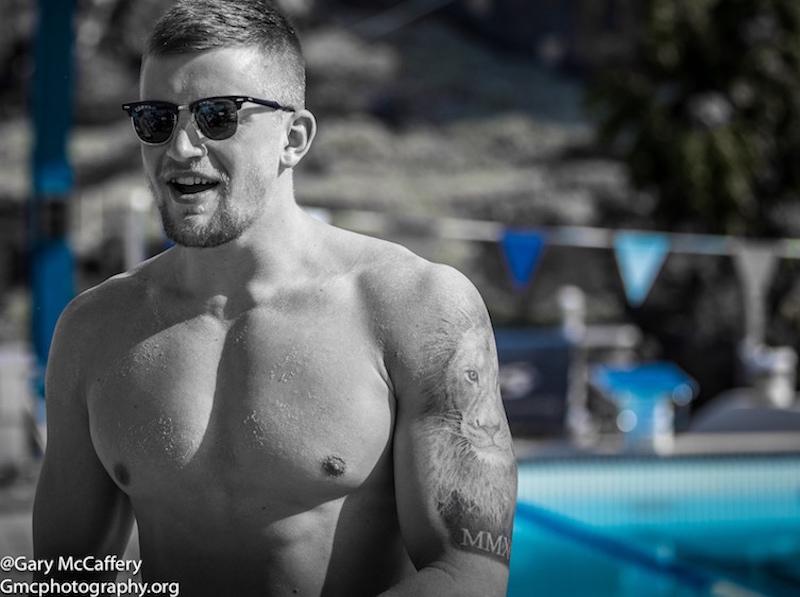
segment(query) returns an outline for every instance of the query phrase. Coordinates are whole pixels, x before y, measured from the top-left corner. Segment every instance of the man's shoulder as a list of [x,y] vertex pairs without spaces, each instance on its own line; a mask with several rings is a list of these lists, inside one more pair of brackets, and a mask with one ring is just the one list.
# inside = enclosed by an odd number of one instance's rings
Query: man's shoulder
[[[117,275],[79,294],[65,308],[59,318],[53,338],[48,365],[48,376],[51,388],[76,382],[95,363],[102,360],[103,356],[112,353],[120,338],[124,338],[137,323],[136,311],[144,302],[146,284],[143,280],[141,270],[137,270]],[[54,387],[53,380],[58,380]]]
[[70,301],[61,316],[59,324],[62,327],[89,329],[94,331],[106,329],[110,321],[128,317],[134,312],[137,306],[141,306],[146,296],[149,278],[147,271],[147,267],[143,265],[130,271],[115,275],[95,286],[83,291]]
[[445,372],[454,355],[469,355],[480,366],[492,367],[492,325],[485,304],[478,290],[466,276],[453,267],[425,260],[405,250],[390,247],[378,249],[372,266],[364,271],[362,285],[368,298],[369,317],[382,348],[384,361],[397,397],[410,397],[411,403],[420,407],[428,402],[414,401],[413,397],[431,396],[446,381]]
[[360,284],[367,306],[378,323],[384,341],[402,351],[413,350],[421,342],[426,342],[426,333],[443,329],[458,334],[462,328],[487,324],[488,316],[482,297],[472,282],[462,273],[453,267],[427,260],[398,245],[377,241],[370,250],[360,275]]
[[447,309],[455,303],[481,300],[474,286],[466,276],[451,266],[431,261],[415,254],[403,246],[389,242],[371,239],[365,252],[364,266],[361,272],[362,285],[378,303],[389,309],[394,308],[402,310],[409,308],[434,310]]

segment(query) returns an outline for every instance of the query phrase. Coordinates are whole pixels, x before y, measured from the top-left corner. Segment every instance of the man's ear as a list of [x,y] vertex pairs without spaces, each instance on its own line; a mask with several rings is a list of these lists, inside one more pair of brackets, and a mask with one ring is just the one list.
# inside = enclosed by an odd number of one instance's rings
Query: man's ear
[[288,168],[292,168],[297,165],[309,150],[317,131],[317,124],[314,115],[306,109],[303,109],[293,113],[290,122],[290,126],[287,132],[287,142],[281,157],[281,163]]

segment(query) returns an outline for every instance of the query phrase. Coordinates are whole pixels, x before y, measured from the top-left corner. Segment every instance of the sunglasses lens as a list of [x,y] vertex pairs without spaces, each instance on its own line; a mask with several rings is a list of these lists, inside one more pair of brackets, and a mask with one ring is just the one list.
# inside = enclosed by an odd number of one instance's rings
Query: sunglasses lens
[[194,108],[195,119],[203,135],[213,140],[221,140],[231,137],[236,131],[238,122],[237,105],[233,100],[219,98],[200,101]]
[[143,142],[151,144],[162,144],[169,140],[172,135],[176,119],[176,111],[168,107],[147,104],[143,104],[135,107],[131,116],[135,132]]

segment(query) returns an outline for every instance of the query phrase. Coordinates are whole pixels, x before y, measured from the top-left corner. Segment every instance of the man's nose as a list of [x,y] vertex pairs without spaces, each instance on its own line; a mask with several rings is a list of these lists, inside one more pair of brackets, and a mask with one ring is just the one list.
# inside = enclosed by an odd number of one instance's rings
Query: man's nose
[[188,114],[181,114],[178,119],[175,130],[169,144],[167,152],[172,159],[178,161],[182,161],[198,157],[202,157],[206,153],[206,149],[203,137],[197,128],[193,118]]

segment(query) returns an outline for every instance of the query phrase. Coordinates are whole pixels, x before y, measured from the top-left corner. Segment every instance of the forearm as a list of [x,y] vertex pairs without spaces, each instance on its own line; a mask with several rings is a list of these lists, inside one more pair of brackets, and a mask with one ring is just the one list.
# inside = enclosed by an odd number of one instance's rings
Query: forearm
[[34,573],[34,580],[79,581],[116,581],[119,570],[117,565],[125,549],[130,532],[125,528],[120,528],[118,534],[99,549],[86,543],[68,545],[59,537],[40,536],[35,551],[35,560],[44,564]]
[[104,580],[102,573],[99,577],[94,571],[83,571],[80,566],[55,565],[60,562],[84,561],[87,557],[102,558],[108,555],[121,555],[127,545],[132,528],[133,516],[127,496],[117,491],[102,490],[95,485],[85,484],[96,491],[78,495],[72,488],[50,475],[48,470],[43,469],[33,509],[33,542],[35,559],[54,563],[42,578],[50,577],[68,580]]

